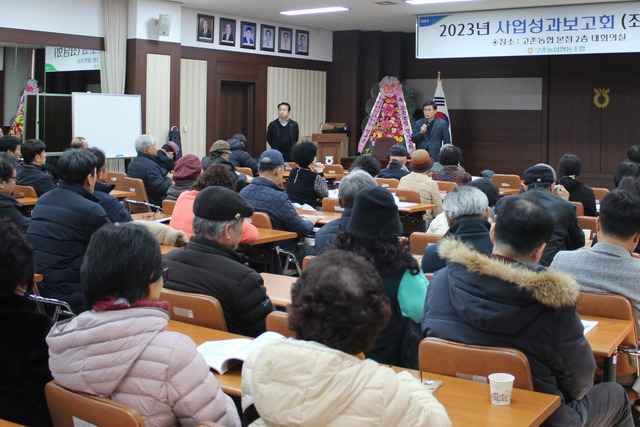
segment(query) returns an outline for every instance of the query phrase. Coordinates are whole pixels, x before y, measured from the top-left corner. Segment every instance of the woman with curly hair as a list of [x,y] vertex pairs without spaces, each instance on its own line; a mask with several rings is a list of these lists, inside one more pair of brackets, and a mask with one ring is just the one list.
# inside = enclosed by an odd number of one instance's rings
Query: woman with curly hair
[[250,355],[243,365],[242,378],[242,404],[245,425],[382,425],[451,426],[445,409],[421,383],[407,372],[397,373],[371,360],[361,360],[353,355],[370,349],[379,331],[385,327],[391,314],[388,300],[384,295],[379,277],[372,265],[362,257],[346,251],[333,250],[326,252],[314,260],[291,289],[292,302],[288,307],[290,329],[294,331],[296,339],[280,340]]
[[[193,207],[197,194],[202,190],[210,186],[219,186],[231,189],[235,191],[236,180],[232,172],[223,163],[214,163],[199,175],[189,191],[184,192],[179,195],[175,205],[169,225],[175,229],[184,231],[188,239],[194,235],[193,228],[193,217],[194,219]],[[243,232],[240,244],[248,244],[254,241],[258,238],[258,232],[257,228],[247,221],[243,225]]]
[[345,230],[338,233],[332,243],[333,248],[346,250],[362,256],[372,263],[382,280],[385,295],[390,299],[392,312],[389,324],[381,331],[372,348],[365,354],[380,363],[396,365],[418,370],[418,346],[422,336],[420,327],[428,283],[416,260],[410,252],[407,246],[399,241],[398,237],[402,232],[402,226],[392,194],[387,189],[380,187],[370,187],[361,190],[357,193],[353,209]]
[[317,146],[310,141],[304,140],[295,144],[291,149],[291,157],[299,166],[291,170],[286,187],[286,191],[291,201],[302,205],[306,204],[315,208],[318,199],[322,199],[328,196],[328,186],[323,174],[324,166],[321,162],[316,162],[317,158]]

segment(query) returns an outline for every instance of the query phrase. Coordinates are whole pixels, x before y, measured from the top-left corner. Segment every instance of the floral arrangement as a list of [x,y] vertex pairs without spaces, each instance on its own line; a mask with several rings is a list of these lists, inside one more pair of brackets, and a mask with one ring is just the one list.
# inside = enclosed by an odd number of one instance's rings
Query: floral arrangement
[[24,122],[24,105],[26,100],[25,96],[29,93],[38,93],[39,89],[37,85],[37,80],[33,79],[28,79],[27,84],[21,96],[17,112],[11,127],[9,134],[16,137],[21,138],[23,134]]
[[364,154],[372,153],[377,138],[388,137],[394,138],[399,145],[405,145],[410,153],[416,148],[410,138],[412,122],[410,118],[415,110],[415,103],[412,98],[413,91],[407,84],[403,85],[394,77],[384,77],[380,83],[375,85],[371,92],[375,99],[370,99],[366,107],[368,115],[363,128],[363,134],[359,142],[358,151]]

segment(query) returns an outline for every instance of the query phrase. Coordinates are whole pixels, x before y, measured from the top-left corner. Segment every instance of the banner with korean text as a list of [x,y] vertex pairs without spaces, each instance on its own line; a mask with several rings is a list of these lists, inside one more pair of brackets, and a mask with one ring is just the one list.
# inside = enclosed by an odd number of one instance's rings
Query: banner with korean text
[[101,65],[100,56],[101,51],[97,50],[91,50],[74,48],[52,47],[46,47],[45,54],[45,72],[69,71],[99,70]]
[[496,10],[423,16],[417,16],[416,47],[416,58],[423,59],[475,57],[491,57],[570,54],[623,53],[640,52],[640,2],[587,4],[570,6]]

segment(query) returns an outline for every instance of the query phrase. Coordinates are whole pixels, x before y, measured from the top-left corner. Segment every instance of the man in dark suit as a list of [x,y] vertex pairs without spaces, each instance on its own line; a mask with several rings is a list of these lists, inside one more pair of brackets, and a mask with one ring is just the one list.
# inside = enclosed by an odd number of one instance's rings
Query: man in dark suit
[[202,27],[199,33],[199,37],[204,38],[208,38],[208,39],[212,38],[212,34],[210,28],[209,23],[206,19],[202,21]]
[[234,35],[232,29],[232,27],[230,23],[226,23],[225,26],[225,30],[223,34],[222,35],[222,41],[231,42],[235,41],[234,40]]
[[275,149],[281,152],[285,161],[290,161],[290,148],[298,141],[299,135],[299,130],[298,123],[290,119],[289,120],[290,108],[290,103],[283,102],[278,105],[278,119],[275,120],[269,123],[267,131],[267,141],[271,148]]
[[414,126],[411,138],[416,145],[416,149],[424,149],[428,151],[431,158],[434,162],[438,162],[440,149],[445,144],[450,144],[450,136],[448,123],[444,120],[436,117],[437,109],[437,105],[432,101],[428,101],[423,104],[423,111],[425,118],[417,121]]

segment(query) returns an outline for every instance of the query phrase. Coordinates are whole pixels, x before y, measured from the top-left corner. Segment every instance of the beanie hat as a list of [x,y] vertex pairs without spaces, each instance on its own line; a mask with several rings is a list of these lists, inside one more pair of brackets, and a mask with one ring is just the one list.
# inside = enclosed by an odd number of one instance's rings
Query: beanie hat
[[421,149],[417,149],[419,150],[414,151],[411,157],[411,170],[415,172],[424,172],[428,170],[432,167],[433,163],[432,162],[429,154],[427,150]]
[[353,235],[363,238],[372,239],[388,239],[395,238],[401,234],[403,230],[402,224],[399,217],[398,209],[393,196],[387,189],[377,186],[364,188],[357,193],[351,215],[347,224],[346,231]]
[[174,152],[177,156],[180,152],[180,148],[175,142],[171,141],[167,141],[162,147],[163,151],[164,150],[170,149],[169,150]]
[[188,154],[185,156],[180,158],[177,162],[175,168],[174,177],[173,175],[174,180],[196,180],[199,176],[202,171],[202,164],[199,158],[193,154]]

